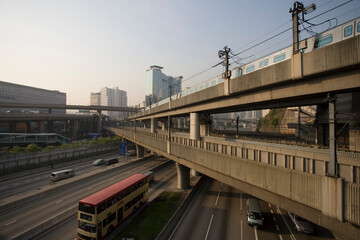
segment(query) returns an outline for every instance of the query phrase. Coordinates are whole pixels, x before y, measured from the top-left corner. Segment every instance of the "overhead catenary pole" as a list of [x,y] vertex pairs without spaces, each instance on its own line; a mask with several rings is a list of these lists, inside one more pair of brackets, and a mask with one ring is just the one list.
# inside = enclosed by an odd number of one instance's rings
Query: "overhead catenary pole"
[[229,54],[231,50],[231,49],[226,46],[225,45],[224,50],[222,50],[218,51],[218,54],[219,58],[223,58],[224,56],[224,60],[223,64],[225,67],[225,71],[222,75],[222,77],[224,80],[224,95],[230,95],[230,83],[229,83],[231,75],[231,71],[229,71]]

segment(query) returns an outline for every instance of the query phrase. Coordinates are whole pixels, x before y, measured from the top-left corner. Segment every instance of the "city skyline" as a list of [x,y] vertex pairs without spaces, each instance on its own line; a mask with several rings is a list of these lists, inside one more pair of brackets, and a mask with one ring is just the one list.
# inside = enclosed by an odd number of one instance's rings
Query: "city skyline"
[[[128,1],[109,1],[101,4],[95,1],[0,1],[0,31],[3,35],[0,39],[0,81],[63,92],[67,93],[67,104],[89,105],[89,94],[103,87],[118,87],[128,92],[128,106],[142,103],[145,99],[146,70],[152,65],[164,66],[167,75],[184,77],[184,87],[194,85],[220,74],[223,70],[221,65],[194,78],[193,76],[219,62],[217,51],[227,45],[235,52],[239,52],[255,43],[260,42],[291,26],[289,8],[293,6],[293,1],[273,1],[271,5],[266,1],[240,3],[236,1],[199,1],[195,2],[185,1],[158,1],[154,2]],[[313,20],[313,23],[320,23],[336,16],[338,24],[357,17],[360,5],[359,1],[353,1]],[[269,51],[273,51],[291,44],[291,31],[287,31],[285,35],[263,46],[249,50],[242,57],[257,58]],[[304,6],[314,2],[317,6],[317,10],[309,15],[310,18],[332,9],[348,1],[324,1],[304,1]],[[301,33],[302,39],[308,35]],[[323,24],[326,29],[330,24]],[[266,4],[266,8],[258,7]],[[331,25],[336,24],[332,19]],[[250,60],[246,59],[240,63]]]

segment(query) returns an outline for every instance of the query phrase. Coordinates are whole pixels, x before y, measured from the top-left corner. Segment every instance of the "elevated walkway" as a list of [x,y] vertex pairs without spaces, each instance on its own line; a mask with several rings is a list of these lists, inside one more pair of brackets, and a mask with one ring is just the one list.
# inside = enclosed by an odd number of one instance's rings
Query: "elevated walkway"
[[55,133],[43,133],[37,134],[17,133],[0,133],[0,144],[9,144],[20,143],[18,144],[27,143],[29,144],[34,143],[44,143],[48,144],[51,143],[55,143],[68,144],[72,142],[71,139],[65,137],[59,134]]

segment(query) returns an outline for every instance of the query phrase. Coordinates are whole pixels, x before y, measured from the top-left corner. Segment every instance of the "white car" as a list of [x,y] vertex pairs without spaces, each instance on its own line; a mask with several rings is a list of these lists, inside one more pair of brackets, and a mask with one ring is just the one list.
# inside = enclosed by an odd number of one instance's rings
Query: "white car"
[[309,234],[313,234],[314,232],[314,230],[312,224],[308,221],[307,220],[300,217],[290,212],[288,212],[288,214],[294,225],[297,231],[303,232]]

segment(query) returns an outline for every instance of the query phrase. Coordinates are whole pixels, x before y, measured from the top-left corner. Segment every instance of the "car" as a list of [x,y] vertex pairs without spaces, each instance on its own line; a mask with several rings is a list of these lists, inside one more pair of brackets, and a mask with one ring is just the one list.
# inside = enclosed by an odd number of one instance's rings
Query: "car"
[[288,214],[295,227],[297,231],[302,232],[309,234],[313,234],[314,233],[314,229],[311,223],[305,219],[292,213],[288,211]]
[[106,165],[106,166],[118,163],[120,161],[116,158],[111,158],[109,159],[105,159],[104,161],[104,165]]
[[262,213],[260,209],[259,200],[255,198],[249,198],[247,201],[247,221],[248,225],[258,227],[262,227],[263,225],[264,219],[262,215]]
[[69,178],[75,176],[75,174],[73,170],[71,169],[64,169],[66,170],[56,171],[51,173],[50,177],[50,181],[54,181],[52,182],[58,181],[60,180]]
[[92,163],[95,167],[96,166],[103,165],[104,163],[104,159],[98,159],[96,160]]

